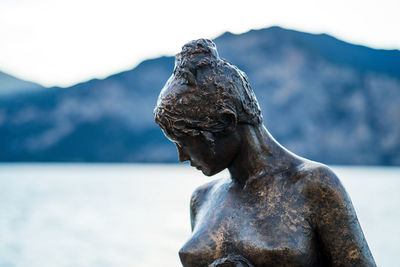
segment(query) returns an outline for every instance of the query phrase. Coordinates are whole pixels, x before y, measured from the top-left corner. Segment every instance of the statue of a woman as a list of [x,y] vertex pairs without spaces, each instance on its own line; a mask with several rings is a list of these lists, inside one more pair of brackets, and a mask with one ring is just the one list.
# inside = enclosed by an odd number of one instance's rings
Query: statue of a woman
[[187,161],[209,177],[228,167],[230,177],[213,181],[200,187],[193,194],[190,202],[192,235],[179,252],[182,264],[188,266],[376,266],[371,254],[349,197],[336,175],[325,165],[302,158],[285,149],[270,135],[264,125],[259,105],[245,74],[233,65],[219,57],[215,44],[211,40],[201,39],[187,43],[176,57],[174,73],[161,91],[154,113],[155,120],[170,140],[176,144],[180,161]]

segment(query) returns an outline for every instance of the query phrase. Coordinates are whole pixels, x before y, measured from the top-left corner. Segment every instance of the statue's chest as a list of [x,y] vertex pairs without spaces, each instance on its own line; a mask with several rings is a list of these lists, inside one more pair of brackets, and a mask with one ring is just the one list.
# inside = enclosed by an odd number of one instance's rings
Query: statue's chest
[[[213,260],[230,255],[240,255],[247,258],[257,266],[267,264],[271,265],[275,264],[284,266],[284,262],[289,261],[300,263],[304,260],[309,261],[312,242],[312,230],[305,218],[304,203],[293,193],[283,194],[277,190],[263,193],[246,195],[247,194],[219,194],[211,195],[201,206],[197,213],[193,232],[191,237],[181,250],[181,256],[186,253],[190,254],[189,258],[194,259],[198,263],[203,261],[203,265],[210,264]],[[193,266],[188,263],[184,266]]]

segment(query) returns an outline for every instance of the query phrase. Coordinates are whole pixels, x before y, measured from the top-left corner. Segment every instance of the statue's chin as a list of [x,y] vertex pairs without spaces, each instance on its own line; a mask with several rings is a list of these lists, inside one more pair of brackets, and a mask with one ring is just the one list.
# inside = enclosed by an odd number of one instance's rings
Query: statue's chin
[[215,172],[205,169],[204,171],[202,168],[201,172],[202,171],[204,175],[209,176],[209,177],[214,175],[218,173],[219,172],[213,171]]
[[207,176],[212,176],[215,174],[210,172],[211,171],[201,169],[202,173]]
[[197,166],[196,169],[201,171],[203,174],[207,176],[211,176],[215,174],[216,173],[214,173],[208,169],[204,167]]
[[209,176],[209,177],[219,173],[225,169],[226,168],[218,169],[212,169],[201,167],[200,169],[204,175]]

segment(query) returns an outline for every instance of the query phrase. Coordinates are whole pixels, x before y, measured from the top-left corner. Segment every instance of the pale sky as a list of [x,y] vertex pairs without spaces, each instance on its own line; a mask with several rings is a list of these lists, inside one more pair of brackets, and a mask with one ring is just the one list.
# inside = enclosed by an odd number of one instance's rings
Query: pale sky
[[67,86],[93,78],[102,78],[120,71],[131,69],[143,60],[164,55],[173,55],[180,51],[181,46],[192,39],[205,38],[214,38],[226,31],[239,33],[275,25],[313,33],[327,33],[346,41],[382,49],[400,49],[400,0],[371,1],[367,0],[337,0],[333,1],[315,0],[234,1],[216,0],[187,1],[179,0],[163,1],[147,0],[139,1],[111,0],[0,0],[0,71],[47,86]]

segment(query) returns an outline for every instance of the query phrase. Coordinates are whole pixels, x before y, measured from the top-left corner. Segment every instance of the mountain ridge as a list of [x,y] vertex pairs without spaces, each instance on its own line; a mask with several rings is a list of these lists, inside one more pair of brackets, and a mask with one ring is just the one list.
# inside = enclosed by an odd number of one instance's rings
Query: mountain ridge
[[[265,124],[275,138],[286,147],[301,156],[331,164],[394,165],[400,165],[400,51],[374,49],[345,42],[325,34],[312,34],[275,27],[238,34],[226,32],[215,39],[220,56],[226,59],[246,72],[262,108]],[[66,88],[54,87],[48,90],[11,97],[0,97],[0,161],[73,161],[96,162],[177,162],[175,148],[163,135],[153,121],[152,113],[159,91],[172,73],[174,65],[174,57],[164,56],[143,61],[133,69],[110,75],[103,79],[93,79]]]
[[29,92],[35,92],[44,89],[45,87],[33,82],[27,81],[16,77],[1,71],[0,72],[0,96],[4,96],[14,94]]

